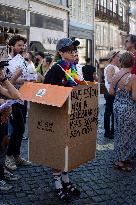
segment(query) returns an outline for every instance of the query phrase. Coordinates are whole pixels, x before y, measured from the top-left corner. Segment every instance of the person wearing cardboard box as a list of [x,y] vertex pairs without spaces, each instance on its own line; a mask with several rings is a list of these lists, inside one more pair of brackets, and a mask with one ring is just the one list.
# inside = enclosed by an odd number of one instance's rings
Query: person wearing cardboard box
[[[72,63],[74,62],[75,48],[81,43],[78,41],[73,41],[69,38],[64,38],[59,40],[56,47],[57,55],[57,61],[51,68],[48,72],[45,77],[44,83],[49,84],[63,86],[67,86],[69,87],[78,85],[81,82],[77,73],[76,66]],[[68,174],[68,172],[62,172],[59,170],[53,170],[53,174],[54,178],[55,186],[59,199],[63,201],[69,201],[70,197],[70,195],[79,196],[81,192],[77,189],[75,185],[71,183]]]

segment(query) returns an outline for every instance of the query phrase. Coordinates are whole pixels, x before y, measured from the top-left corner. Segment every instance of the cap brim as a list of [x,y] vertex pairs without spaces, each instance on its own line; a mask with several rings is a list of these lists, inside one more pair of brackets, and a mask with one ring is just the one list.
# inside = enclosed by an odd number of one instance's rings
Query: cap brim
[[77,47],[78,46],[80,45],[80,42],[77,40],[75,40],[72,45]]
[[108,61],[111,61],[113,57],[117,55],[117,54],[121,52],[119,51],[115,52],[111,57],[107,58]]

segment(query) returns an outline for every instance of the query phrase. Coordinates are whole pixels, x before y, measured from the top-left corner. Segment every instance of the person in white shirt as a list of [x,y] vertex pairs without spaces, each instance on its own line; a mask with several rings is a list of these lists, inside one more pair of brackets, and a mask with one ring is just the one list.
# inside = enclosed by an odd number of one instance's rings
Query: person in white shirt
[[[21,157],[21,145],[22,139],[25,129],[25,124],[24,122],[25,118],[25,114],[27,110],[27,107],[24,105],[17,103],[13,105],[12,106],[12,117],[10,120],[12,127],[12,131],[10,134],[10,139],[8,147],[6,161],[5,165],[8,169],[12,170],[16,170],[18,165],[30,165],[30,162],[26,160]],[[13,59],[9,61],[9,69],[7,69],[7,75],[9,78],[11,83],[15,85],[15,87],[20,87],[24,82],[24,78],[22,78],[23,72],[24,71],[26,71],[26,63],[24,58],[22,57],[25,50],[25,45],[27,41],[27,39],[20,35],[16,35],[12,36],[8,43],[10,48],[10,57]],[[23,60],[23,69],[19,67],[18,68],[17,67],[15,72],[11,73],[10,63],[18,54]],[[19,73],[18,78],[16,77],[17,75],[17,73]],[[20,74],[20,78],[19,76]]]
[[109,63],[106,68],[105,66],[104,72],[105,82],[105,86],[107,90],[107,91],[104,96],[106,101],[105,107],[104,120],[104,128],[105,130],[104,137],[112,139],[114,138],[114,121],[113,108],[114,96],[113,96],[109,94],[110,84],[112,83],[112,79],[114,75],[115,74],[119,71],[119,67],[118,67],[120,63],[120,59],[119,50],[118,52],[114,51],[112,51],[107,55]]
[[25,61],[26,60],[28,64],[27,65],[27,70],[29,74],[36,74],[36,71],[34,63],[34,55],[30,52],[28,52],[25,57]]
[[77,49],[75,49],[74,60],[74,64],[76,67],[78,76],[79,76],[80,81],[84,81],[82,70],[82,65],[77,62],[79,62],[79,58]]

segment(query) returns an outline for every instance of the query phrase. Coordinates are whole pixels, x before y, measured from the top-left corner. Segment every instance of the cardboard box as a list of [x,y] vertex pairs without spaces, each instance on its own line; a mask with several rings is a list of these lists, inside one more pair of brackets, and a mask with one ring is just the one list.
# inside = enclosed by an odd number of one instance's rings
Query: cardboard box
[[29,120],[29,160],[33,162],[48,166],[59,170],[66,171],[71,170],[88,161],[95,158],[96,144],[97,123],[98,113],[98,84],[83,85],[79,85],[75,87],[67,87],[37,83],[27,82],[22,86],[20,90],[23,101],[24,100],[30,101]]

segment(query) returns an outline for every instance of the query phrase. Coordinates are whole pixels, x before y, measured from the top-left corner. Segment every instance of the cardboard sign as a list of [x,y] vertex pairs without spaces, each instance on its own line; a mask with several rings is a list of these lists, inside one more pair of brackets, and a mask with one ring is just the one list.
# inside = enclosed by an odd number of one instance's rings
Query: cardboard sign
[[15,72],[17,68],[21,68],[22,70],[26,71],[27,66],[24,58],[19,54],[16,55],[16,56],[9,61],[9,65],[8,68],[12,74],[13,73]]
[[[71,170],[92,159],[95,158],[96,144],[97,123],[98,111],[98,84],[88,85],[79,85],[73,88],[69,88],[61,86],[47,85],[39,84],[41,85],[27,83],[27,84],[22,86],[20,90],[22,99],[31,101],[30,105],[29,116],[29,160],[40,164],[64,171]],[[40,91],[41,87],[46,90],[42,97],[36,96],[37,92],[44,93]],[[31,97],[27,94],[32,86],[31,93]]]

